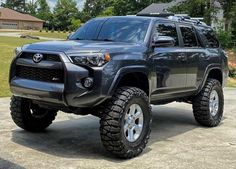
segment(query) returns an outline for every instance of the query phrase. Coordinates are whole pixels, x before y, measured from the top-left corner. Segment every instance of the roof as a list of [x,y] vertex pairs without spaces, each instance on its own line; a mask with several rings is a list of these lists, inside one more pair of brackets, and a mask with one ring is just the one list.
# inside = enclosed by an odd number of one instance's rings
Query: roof
[[12,20],[27,21],[40,22],[44,22],[44,21],[28,14],[24,14],[13,10],[8,8],[0,8],[0,21],[1,19],[4,20]]
[[[137,14],[138,15],[155,14],[159,14],[163,13],[161,14],[169,13],[168,9],[173,7],[176,6],[177,6],[186,1],[187,0],[174,0],[168,3],[154,3],[144,9]],[[213,5],[216,9],[217,8],[221,9],[222,7],[222,6],[219,1],[214,1]]]
[[169,2],[171,3],[154,3],[144,9],[137,14],[138,15],[150,14],[153,13],[151,14],[160,13],[158,14],[163,13],[168,13],[168,9],[175,6],[179,5],[181,3],[187,1],[185,0],[175,0],[173,1]]

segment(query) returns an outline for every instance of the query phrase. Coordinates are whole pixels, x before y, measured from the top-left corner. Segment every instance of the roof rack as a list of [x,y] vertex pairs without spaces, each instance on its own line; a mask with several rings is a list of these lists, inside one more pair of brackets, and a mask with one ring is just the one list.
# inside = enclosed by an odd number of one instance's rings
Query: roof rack
[[201,20],[195,19],[191,19],[191,17],[187,16],[169,16],[168,19],[179,22],[184,22],[191,23],[197,25],[207,26],[207,24],[203,22],[199,21]]

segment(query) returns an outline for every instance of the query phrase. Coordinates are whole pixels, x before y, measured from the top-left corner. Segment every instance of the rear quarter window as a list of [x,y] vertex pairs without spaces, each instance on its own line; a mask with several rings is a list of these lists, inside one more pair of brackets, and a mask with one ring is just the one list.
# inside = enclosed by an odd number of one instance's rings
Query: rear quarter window
[[219,46],[219,41],[218,41],[214,32],[211,28],[201,27],[199,27],[198,26],[197,31],[204,46],[210,48],[218,48]]

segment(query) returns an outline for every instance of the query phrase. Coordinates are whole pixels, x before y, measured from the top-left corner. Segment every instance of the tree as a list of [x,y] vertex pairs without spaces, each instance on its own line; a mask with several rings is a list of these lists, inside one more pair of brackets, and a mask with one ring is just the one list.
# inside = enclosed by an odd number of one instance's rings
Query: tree
[[73,18],[71,22],[70,30],[73,31],[77,29],[81,26],[81,21],[82,20],[78,19]]
[[177,6],[176,6],[169,10],[175,13],[183,13],[187,14],[192,17],[204,17],[204,21],[208,24],[210,25],[213,18],[215,14],[218,9],[215,8],[213,3],[215,2],[211,0],[188,0]]
[[37,17],[45,21],[50,21],[52,18],[52,14],[50,10],[50,8],[46,0],[38,0],[37,3],[38,1],[37,16]]
[[26,5],[26,12],[30,14],[31,15],[36,16],[37,14],[37,2],[34,0],[30,0]]
[[114,7],[109,7],[107,8],[101,12],[98,16],[99,17],[112,16],[114,15]]
[[58,0],[56,5],[54,9],[54,22],[56,29],[65,30],[69,30],[71,23],[73,18],[77,18],[78,14],[78,10],[76,6],[76,2],[73,0]]
[[97,16],[101,16],[120,15],[132,15],[136,14],[143,9],[152,3],[161,2],[169,2],[172,0],[86,0],[85,3],[84,7],[83,12],[86,13],[86,16],[90,16],[89,18],[95,17]]
[[230,30],[230,29],[233,23],[234,26],[235,19],[234,19],[236,16],[236,0],[219,0],[219,1],[222,6],[224,10],[225,26],[225,28],[227,31]]
[[88,15],[90,16],[90,18],[98,16],[102,11],[109,7],[113,5],[113,1],[115,0],[86,0],[85,3],[83,11],[84,12]]
[[26,1],[24,0],[6,0],[6,1],[2,6],[6,8],[9,8],[15,10],[19,12],[26,12]]

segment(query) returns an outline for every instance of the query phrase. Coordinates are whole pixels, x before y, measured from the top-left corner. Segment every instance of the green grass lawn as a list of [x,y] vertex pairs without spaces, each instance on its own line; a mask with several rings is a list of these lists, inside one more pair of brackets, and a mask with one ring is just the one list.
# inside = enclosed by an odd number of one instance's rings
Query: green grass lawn
[[231,78],[228,80],[227,87],[236,87],[236,79],[234,79]]
[[50,32],[46,32],[42,31],[44,32],[32,32],[22,33],[22,35],[27,35],[25,34],[33,36],[38,36],[52,38],[62,39],[66,39],[69,33],[67,33],[59,32],[61,33],[57,32],[53,32],[53,33],[49,31]]
[[12,37],[0,37],[0,97],[6,96],[10,96],[9,86],[8,83],[9,67],[12,60],[14,56],[14,50],[17,46],[21,46],[25,44],[36,42],[40,42],[37,40],[33,40],[16,38]]

